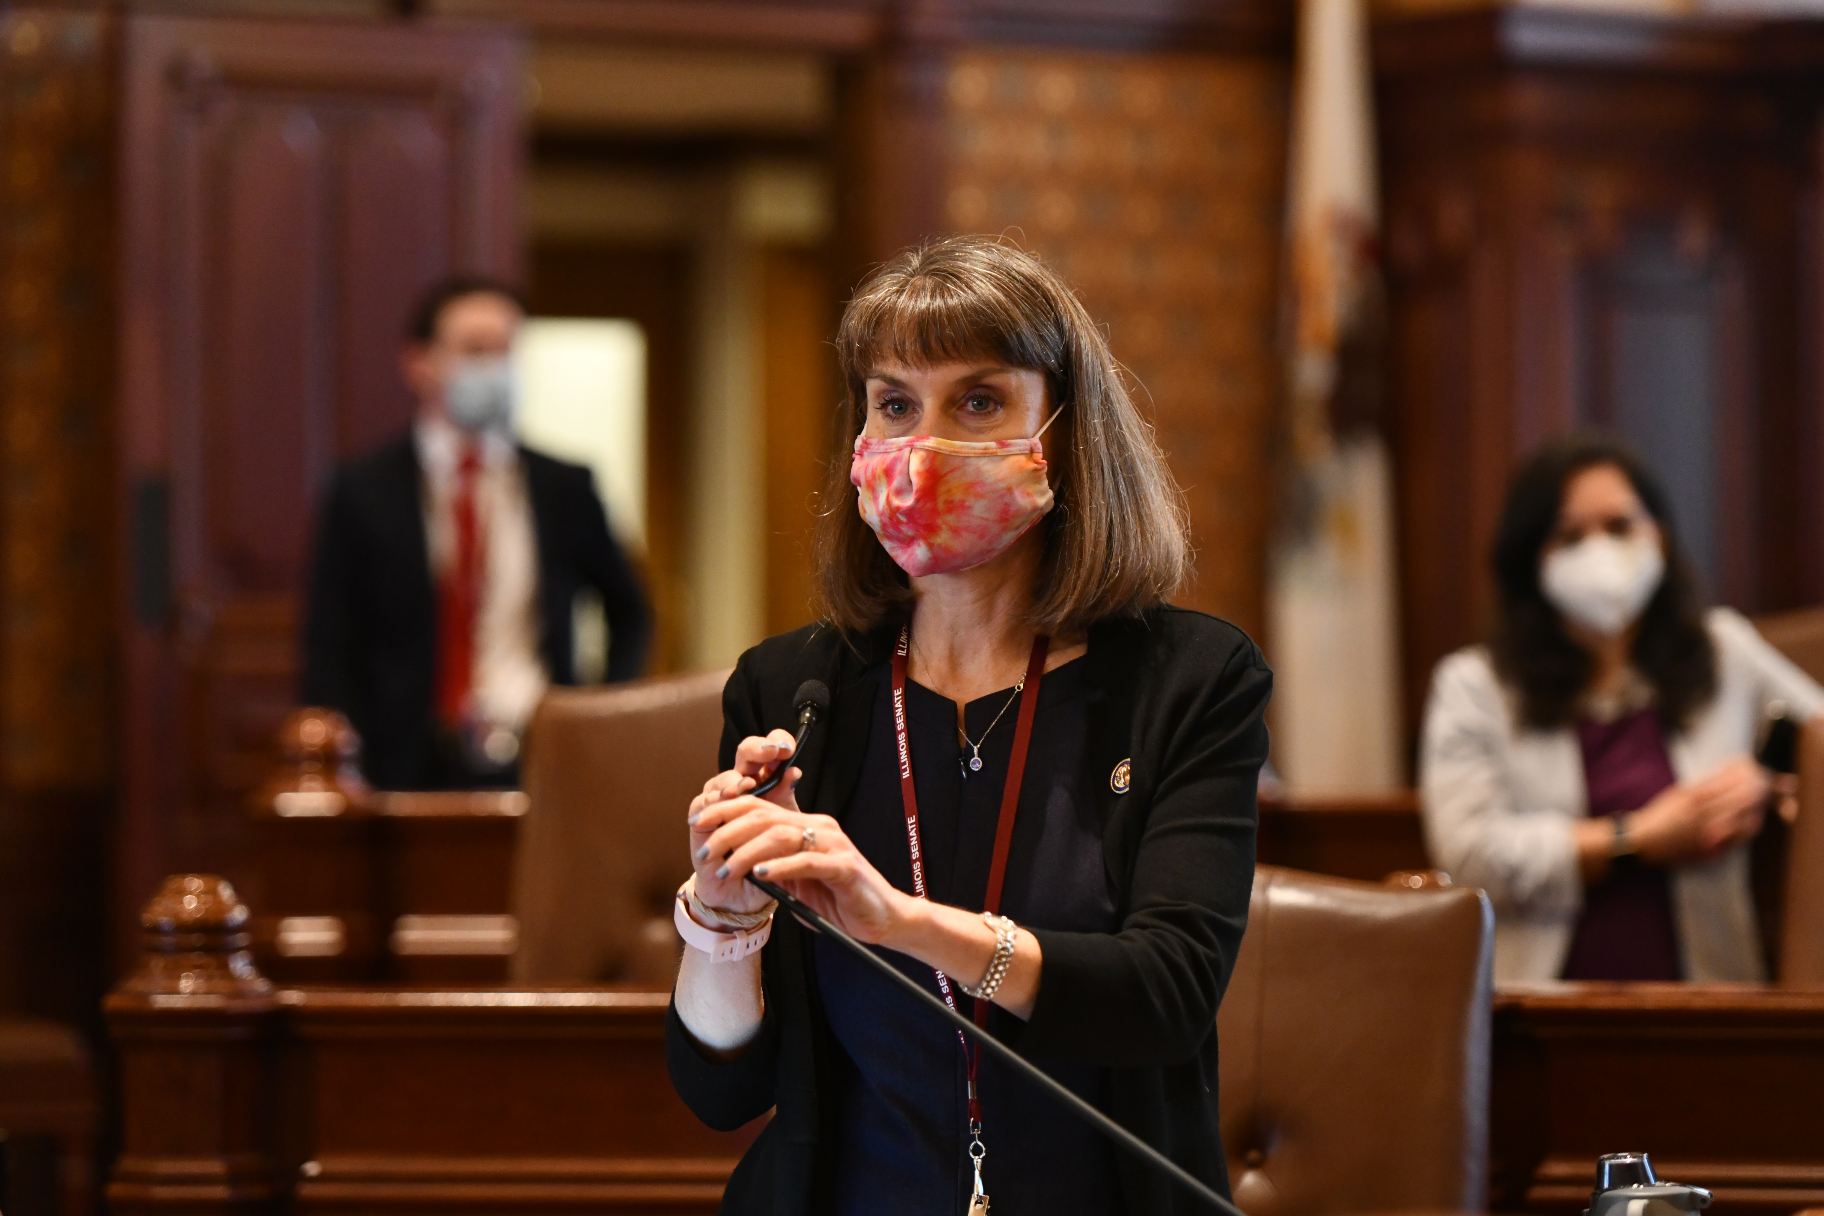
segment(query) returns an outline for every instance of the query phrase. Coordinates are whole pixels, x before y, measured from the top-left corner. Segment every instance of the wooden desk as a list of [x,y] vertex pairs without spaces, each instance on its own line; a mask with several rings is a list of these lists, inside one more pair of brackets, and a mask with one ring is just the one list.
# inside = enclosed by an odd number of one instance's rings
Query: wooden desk
[[511,915],[511,874],[519,824],[528,806],[523,792],[368,793],[347,801],[256,806],[254,820],[260,870],[253,947],[263,971],[276,980],[294,983],[356,983],[497,984],[507,979],[507,962],[517,944],[517,926]]
[[1326,795],[1263,795],[1260,801],[1260,823],[1257,862],[1347,878],[1378,882],[1394,871],[1422,871],[1431,867],[1424,844],[1415,790]]
[[1824,1203],[1824,990],[1775,987],[1576,983],[1501,992],[1495,1001],[1491,1136],[1492,1210],[1573,1213],[1587,1207],[1595,1158],[1603,1152],[1648,1150],[1661,1176],[1714,1189],[1717,1212],[1787,1213]]
[[608,990],[522,991],[291,988],[239,1007],[211,996],[110,997],[108,1015],[123,1062],[126,1149],[108,1193],[114,1212],[164,1214],[225,1206],[242,1212],[641,1212],[714,1213],[729,1173],[761,1125],[728,1135],[705,1129],[674,1095],[666,1071],[662,1036],[669,993]]
[[[146,910],[148,948],[140,970],[108,999],[106,1010],[120,1060],[124,1144],[108,1196],[122,1216],[191,1213],[384,1213],[713,1212],[725,1178],[759,1126],[728,1135],[705,1130],[672,1093],[662,1054],[666,993],[607,987],[567,990],[275,987],[252,969],[248,910],[219,879],[176,875]],[[1571,1214],[1584,1208],[1598,1154],[1646,1149],[1665,1177],[1714,1188],[1720,1210],[1783,1216],[1824,1200],[1824,988],[1566,984],[1500,993],[1494,1002],[1491,1130],[1493,1211]]]
[[122,1100],[121,1150],[107,1195],[117,1214],[408,1213],[715,1212],[727,1176],[762,1124],[724,1134],[705,1129],[674,1094],[666,1073],[663,1032],[669,993],[608,988],[556,991],[456,989],[276,987],[252,968],[248,909],[219,878],[176,876],[144,913],[148,947],[139,970],[107,999],[105,1010],[118,1055]]

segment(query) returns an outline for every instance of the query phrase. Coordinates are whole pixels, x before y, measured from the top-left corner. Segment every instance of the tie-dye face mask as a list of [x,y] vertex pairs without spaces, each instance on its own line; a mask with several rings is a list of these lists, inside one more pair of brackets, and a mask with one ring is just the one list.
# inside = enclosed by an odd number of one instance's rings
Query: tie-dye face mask
[[954,573],[985,563],[1005,552],[1055,505],[1040,437],[1058,415],[1056,411],[1031,439],[967,442],[928,437],[856,438],[850,480],[859,490],[859,511],[896,563],[911,576]]

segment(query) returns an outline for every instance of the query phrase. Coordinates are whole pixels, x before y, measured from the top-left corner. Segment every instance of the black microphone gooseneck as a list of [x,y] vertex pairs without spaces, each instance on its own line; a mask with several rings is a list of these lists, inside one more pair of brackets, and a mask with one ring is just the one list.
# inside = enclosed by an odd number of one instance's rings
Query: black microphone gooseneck
[[[813,679],[802,683],[794,697],[793,704],[798,717],[798,724],[794,742],[793,761],[802,755],[804,743],[814,725],[831,704],[830,691],[822,681]],[[778,765],[775,771],[748,793],[753,796],[762,796],[774,789],[783,779],[791,766],[790,762]]]
[[[867,945],[856,939],[776,884],[748,873],[744,879],[783,905],[807,926],[834,939],[934,1013],[974,1040],[1116,1143],[1162,1171],[1225,1216],[1246,1215],[1160,1151],[1119,1124],[988,1032],[952,1009]],[[793,701],[799,718],[792,759],[797,759],[813,726],[830,707],[830,693],[822,681],[808,680],[799,689]],[[791,765],[785,762],[749,793],[761,796],[778,785]]]

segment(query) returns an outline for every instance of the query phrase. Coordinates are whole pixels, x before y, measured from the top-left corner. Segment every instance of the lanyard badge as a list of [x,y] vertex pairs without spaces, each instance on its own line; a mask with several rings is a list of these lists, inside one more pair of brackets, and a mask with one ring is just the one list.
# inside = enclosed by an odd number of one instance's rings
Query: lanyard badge
[[[1035,638],[1022,690],[1013,748],[999,812],[984,911],[998,914],[1014,823],[1049,640],[1044,634]],[[915,897],[927,898],[915,785],[912,774],[906,708],[906,689],[910,634],[909,625],[901,628],[892,660],[893,714],[902,796]],[[959,1030],[958,1037],[966,1062],[969,1133],[968,1153],[974,1170],[974,1185],[966,1216],[987,1216],[990,1204],[982,1179],[982,1164],[986,1151],[981,1137],[982,1121],[978,1091],[979,1049],[968,1043]],[[934,972],[942,998],[954,1012],[958,1008],[949,978],[941,971]],[[978,1026],[987,1026],[989,1002],[977,999],[974,1004],[973,1019]]]

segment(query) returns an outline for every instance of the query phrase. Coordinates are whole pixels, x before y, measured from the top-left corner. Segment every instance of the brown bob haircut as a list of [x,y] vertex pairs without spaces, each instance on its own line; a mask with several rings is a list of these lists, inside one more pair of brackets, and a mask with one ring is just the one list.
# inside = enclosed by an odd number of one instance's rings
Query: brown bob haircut
[[907,578],[859,514],[856,488],[849,482],[850,454],[867,418],[866,379],[889,362],[911,367],[984,360],[1044,374],[1052,408],[1063,408],[1045,441],[1056,506],[1038,525],[1045,530],[1044,553],[1028,625],[1053,635],[1075,633],[1102,619],[1136,615],[1175,594],[1190,572],[1189,518],[1150,425],[1137,410],[1099,328],[1064,281],[1033,256],[995,238],[957,235],[911,248],[874,271],[847,305],[836,339],[845,397],[815,541],[815,583],[819,614],[849,637],[907,618],[912,597]]

